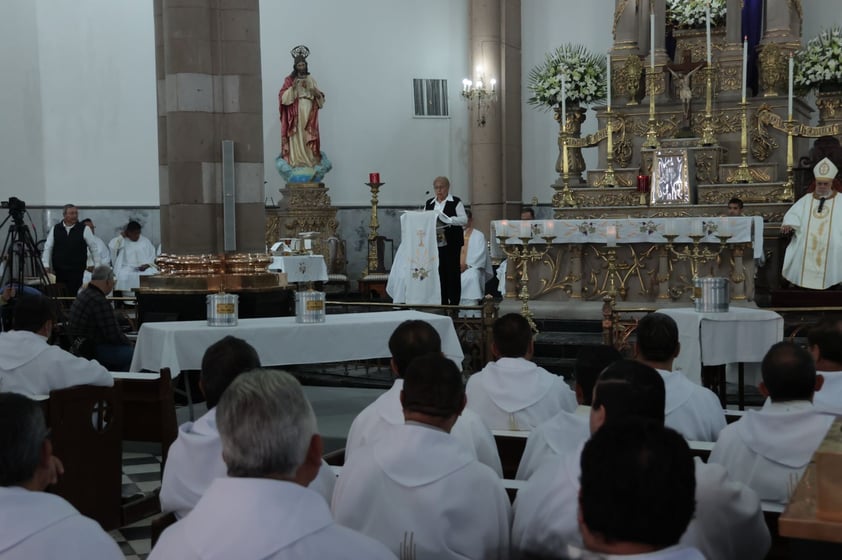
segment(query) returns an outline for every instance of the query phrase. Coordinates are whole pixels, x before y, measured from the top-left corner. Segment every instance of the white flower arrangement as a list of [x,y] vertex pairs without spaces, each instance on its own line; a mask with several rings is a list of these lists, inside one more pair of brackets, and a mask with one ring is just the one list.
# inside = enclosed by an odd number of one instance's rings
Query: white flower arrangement
[[800,90],[809,90],[831,82],[842,86],[842,30],[837,26],[824,31],[809,41],[805,47],[795,53],[794,58],[794,86]]
[[696,28],[705,26],[705,9],[707,4],[710,3],[711,23],[712,26],[720,25],[724,20],[726,12],[726,0],[667,0],[667,6],[668,22],[677,28]]
[[606,73],[606,57],[592,53],[583,46],[579,45],[566,44],[547,54],[544,62],[530,70],[528,86],[533,95],[528,99],[528,103],[548,109],[557,108],[561,102],[561,75],[565,76],[566,98],[569,103],[590,104],[604,100],[607,94]]

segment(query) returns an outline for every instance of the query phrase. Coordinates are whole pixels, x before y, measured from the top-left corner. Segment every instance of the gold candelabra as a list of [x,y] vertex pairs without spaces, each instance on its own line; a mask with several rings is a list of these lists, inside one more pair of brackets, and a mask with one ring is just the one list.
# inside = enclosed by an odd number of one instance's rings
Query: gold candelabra
[[609,106],[606,111],[607,127],[607,168],[600,184],[602,187],[608,186],[612,187],[616,185],[616,180],[615,171],[613,165],[613,115]]
[[378,217],[378,196],[379,188],[385,183],[381,182],[371,182],[365,183],[369,186],[372,195],[371,202],[370,232],[368,238],[368,251],[367,268],[364,274],[370,274],[376,272],[384,272],[379,270],[379,260],[377,244],[378,230],[379,226]]
[[787,154],[786,158],[787,172],[787,180],[783,185],[783,189],[778,199],[781,202],[792,202],[794,199],[794,174],[793,169],[794,165],[793,142],[793,135],[796,122],[792,119],[790,114],[790,119],[786,122],[787,134]]
[[747,157],[748,157],[748,143],[747,120],[747,115],[748,103],[745,101],[741,101],[741,144],[740,151],[741,161],[731,180],[733,183],[751,183],[753,180],[749,169]]
[[658,140],[656,124],[655,109],[655,94],[656,90],[655,83],[655,70],[650,68],[647,72],[648,79],[649,99],[649,107],[648,128],[643,146],[645,148],[657,149],[660,145]]
[[526,318],[533,332],[537,333],[538,329],[533,319],[533,315],[529,308],[528,273],[528,263],[536,262],[546,256],[555,237],[550,235],[540,236],[544,240],[546,245],[543,249],[539,249],[528,244],[533,238],[529,236],[517,236],[522,244],[506,245],[509,235],[497,235],[499,246],[507,258],[518,271],[518,275],[520,286],[518,297],[522,301],[521,315]]
[[713,68],[708,64],[705,69],[706,79],[706,98],[704,122],[702,128],[702,136],[700,142],[702,146],[716,145],[717,141],[715,134],[715,129],[713,123],[712,103],[713,93]]
[[562,179],[561,204],[565,207],[575,207],[576,203],[569,185],[569,173],[568,150],[568,144],[570,135],[567,131],[566,121],[561,132],[562,142]]
[[717,251],[712,250],[706,247],[701,247],[701,240],[706,236],[703,234],[692,234],[688,236],[692,241],[692,249],[689,245],[685,245],[680,251],[675,249],[674,245],[674,241],[677,235],[673,234],[664,234],[663,237],[667,239],[666,247],[668,254],[671,254],[679,260],[685,260],[689,261],[693,282],[698,278],[699,266],[718,257],[726,247],[727,241],[732,235],[715,235],[719,241],[720,245]]
[[606,279],[607,285],[605,292],[612,300],[616,300],[618,292],[615,279],[619,281],[620,285],[620,295],[624,298],[626,292],[625,287],[625,283],[619,272],[619,268],[617,264],[616,253],[616,246],[607,245],[604,254],[594,247],[593,248],[597,256],[603,259],[606,263],[607,275]]

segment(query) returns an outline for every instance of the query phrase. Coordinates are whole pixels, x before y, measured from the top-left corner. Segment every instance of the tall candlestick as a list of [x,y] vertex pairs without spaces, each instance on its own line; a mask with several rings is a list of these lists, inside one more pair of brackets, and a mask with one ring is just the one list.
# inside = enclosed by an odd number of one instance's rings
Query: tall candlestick
[[561,79],[561,99],[562,115],[561,113],[562,120],[561,122],[563,131],[566,132],[566,81],[565,76],[566,75],[562,74]]
[[652,72],[655,68],[655,16],[654,12],[650,14],[650,65]]
[[743,44],[742,67],[742,74],[741,97],[742,103],[746,102],[747,69],[748,46],[747,37],[745,35]]
[[711,29],[710,0],[707,1],[705,7],[706,29],[706,61],[708,66],[710,66],[712,61],[711,44]]
[[788,63],[788,120],[792,121],[793,117],[793,87],[794,65],[794,59],[792,54],[790,53]]
[[609,112],[611,109],[611,56],[609,53],[607,56],[607,69],[606,73],[607,87],[607,108]]

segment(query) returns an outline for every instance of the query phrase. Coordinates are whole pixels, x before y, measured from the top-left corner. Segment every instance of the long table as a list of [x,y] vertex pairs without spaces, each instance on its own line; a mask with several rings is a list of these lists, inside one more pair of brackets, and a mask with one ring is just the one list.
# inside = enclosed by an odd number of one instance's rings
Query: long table
[[460,365],[464,356],[451,319],[445,316],[408,310],[399,311],[328,315],[324,323],[303,324],[295,322],[295,317],[284,317],[241,319],[235,327],[208,326],[206,321],[194,321],[145,323],[140,327],[130,371],[157,370],[168,366],[175,377],[180,371],[200,369],[202,357],[208,346],[228,335],[242,338],[255,347],[263,365],[274,366],[339,362],[390,357],[387,341],[397,326],[405,320],[423,320],[431,324],[441,336],[443,353]]

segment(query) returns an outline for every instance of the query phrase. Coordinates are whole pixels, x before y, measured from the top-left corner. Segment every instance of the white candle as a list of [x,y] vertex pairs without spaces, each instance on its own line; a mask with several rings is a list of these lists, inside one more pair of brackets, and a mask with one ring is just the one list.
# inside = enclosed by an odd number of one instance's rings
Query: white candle
[[675,222],[671,219],[666,219],[664,226],[665,235],[676,235],[676,227]]
[[616,247],[617,243],[617,229],[616,224],[606,224],[606,245],[609,247]]
[[793,93],[794,71],[794,59],[792,54],[790,54],[788,64],[788,120],[792,121],[793,117]]
[[742,80],[741,93],[742,103],[746,102],[747,71],[748,44],[747,39],[745,35],[743,45],[742,68]]
[[702,221],[698,220],[693,220],[691,223],[691,235],[703,235],[703,225]]
[[527,221],[520,221],[520,237],[532,237],[531,222]]
[[561,96],[562,118],[561,122],[563,131],[566,132],[566,79],[563,73],[561,76]]
[[554,222],[551,220],[545,222],[544,227],[544,231],[545,235],[552,235],[553,233],[554,226]]
[[504,237],[508,237],[509,235],[508,224],[507,220],[502,220],[499,227],[498,236]]
[[728,218],[724,218],[720,220],[718,231],[720,236],[731,236],[730,219]]
[[611,56],[609,53],[607,56],[607,69],[606,73],[607,87],[607,108],[609,112],[611,109]]
[[654,72],[655,66],[655,16],[654,12],[650,14],[650,66],[652,71]]
[[705,6],[706,28],[706,57],[707,65],[710,66],[712,61],[711,44],[711,24],[710,5],[710,1],[708,0]]

